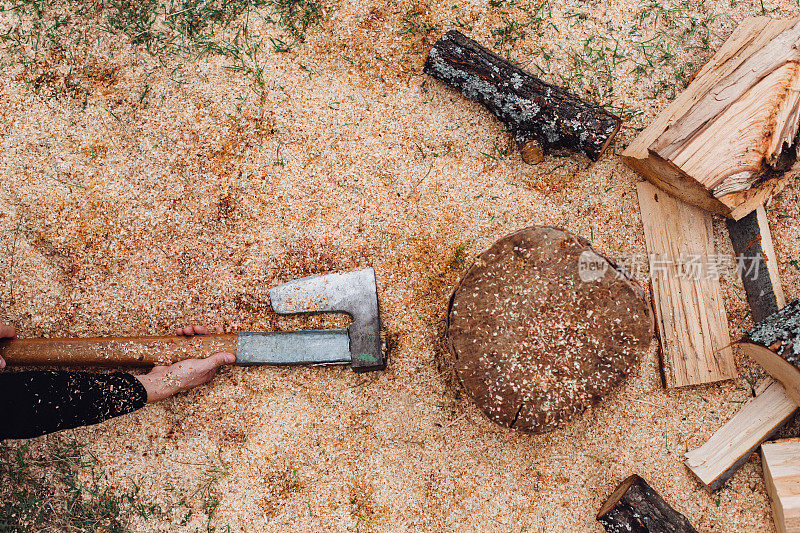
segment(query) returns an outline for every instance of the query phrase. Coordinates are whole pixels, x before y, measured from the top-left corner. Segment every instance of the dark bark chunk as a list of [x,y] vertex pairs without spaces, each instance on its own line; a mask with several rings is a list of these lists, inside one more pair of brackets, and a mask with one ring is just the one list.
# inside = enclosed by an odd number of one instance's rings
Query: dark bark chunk
[[695,529],[683,515],[672,508],[639,475],[632,475],[625,480],[614,492],[598,513],[597,519],[605,528],[610,533],[697,533]]
[[738,266],[754,321],[758,323],[779,310],[778,304],[771,278],[770,278],[761,243],[761,231],[758,223],[757,210],[739,220],[725,219],[734,250],[739,260]]

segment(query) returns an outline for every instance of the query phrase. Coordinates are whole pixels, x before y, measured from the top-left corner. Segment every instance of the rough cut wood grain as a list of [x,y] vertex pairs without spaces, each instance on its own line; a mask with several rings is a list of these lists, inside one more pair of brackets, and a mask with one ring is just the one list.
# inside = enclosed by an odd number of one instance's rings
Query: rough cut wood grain
[[608,533],[696,533],[695,529],[690,523],[685,516],[675,510],[645,481],[639,475],[631,475],[618,486],[600,510],[596,519],[602,524]]
[[781,382],[789,395],[800,405],[800,299],[792,302],[776,313],[755,325],[745,336],[740,345],[745,353],[749,355],[758,363],[775,379]]
[[495,422],[512,428],[540,433],[554,429],[602,398],[618,385],[650,343],[653,327],[650,308],[644,291],[594,251],[586,240],[560,229],[548,227],[530,227],[503,238],[478,257],[452,295],[448,316],[447,337],[459,378],[480,409]]
[[745,20],[700,71],[689,85],[622,154],[626,163],[658,186],[683,200],[737,220],[753,211],[770,196],[783,188],[788,180],[795,176],[800,168],[797,159],[798,122],[800,118],[800,19],[776,19],[757,17]]
[[619,130],[621,119],[605,110],[546,82],[512,64],[506,59],[492,52],[456,30],[451,30],[444,35],[432,46],[423,71],[450,87],[460,91],[463,95],[484,105],[507,126],[522,150],[525,161],[534,164],[541,161],[542,153],[554,149],[568,149],[584,153],[593,161],[599,159]]
[[685,454],[685,465],[711,492],[720,489],[751,456],[757,449],[761,443],[774,436],[798,409],[798,405],[786,392],[780,383],[768,378],[758,386],[756,396],[747,403],[702,446]]
[[778,533],[800,533],[800,439],[795,438],[766,443],[762,447],[762,463],[765,482],[770,499],[773,512],[773,520]]
[[711,215],[668,194],[647,182],[640,182],[637,188],[648,253],[651,259],[651,281],[656,322],[660,339],[665,385],[669,387],[681,387],[735,378],[737,374],[733,357],[727,319],[718,279],[709,273],[706,267],[715,255]]

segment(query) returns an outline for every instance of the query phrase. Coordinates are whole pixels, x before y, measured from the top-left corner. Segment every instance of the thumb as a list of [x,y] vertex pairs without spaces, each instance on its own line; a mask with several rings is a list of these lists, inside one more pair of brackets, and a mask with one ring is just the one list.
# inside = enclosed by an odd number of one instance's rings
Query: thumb
[[2,357],[0,357],[0,369],[3,369],[6,365],[6,363]]
[[226,352],[220,352],[214,354],[207,358],[202,360],[202,365],[204,369],[208,370],[212,369],[228,364],[235,362],[235,357],[233,354]]

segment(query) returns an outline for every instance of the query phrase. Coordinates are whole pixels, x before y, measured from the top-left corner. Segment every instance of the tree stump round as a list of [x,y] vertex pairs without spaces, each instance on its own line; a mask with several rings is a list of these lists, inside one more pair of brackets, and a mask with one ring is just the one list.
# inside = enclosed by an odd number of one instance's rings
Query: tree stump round
[[480,409],[493,421],[511,428],[539,433],[553,430],[597,402],[618,385],[649,345],[653,329],[652,313],[644,291],[612,263],[594,251],[587,240],[557,228],[536,226],[524,229],[501,239],[478,257],[453,294],[448,315],[447,336],[459,378]]

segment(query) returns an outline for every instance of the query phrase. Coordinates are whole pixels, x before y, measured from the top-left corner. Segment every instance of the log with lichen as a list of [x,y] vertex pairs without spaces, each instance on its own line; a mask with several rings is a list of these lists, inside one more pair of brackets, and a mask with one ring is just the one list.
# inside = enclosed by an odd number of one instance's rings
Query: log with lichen
[[524,159],[531,164],[540,161],[544,153],[554,149],[567,149],[584,153],[594,162],[603,154],[621,126],[621,118],[562,89],[545,82],[518,67],[457,31],[448,32],[436,42],[430,52],[423,71],[450,87],[460,91],[463,95],[484,105],[504,123],[520,147]]
[[800,299],[792,302],[779,311],[760,322],[746,334],[741,344],[743,351],[749,355],[777,380],[781,382],[789,395],[794,399],[796,403],[800,404]]

